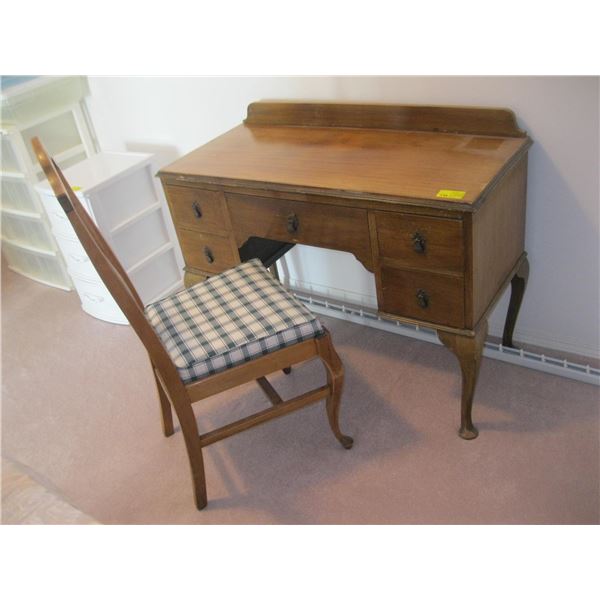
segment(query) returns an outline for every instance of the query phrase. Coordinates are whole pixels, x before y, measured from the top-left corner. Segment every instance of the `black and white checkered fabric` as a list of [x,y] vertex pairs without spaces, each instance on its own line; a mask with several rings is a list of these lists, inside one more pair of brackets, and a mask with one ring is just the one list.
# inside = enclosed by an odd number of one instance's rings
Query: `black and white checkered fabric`
[[299,301],[294,298],[269,272],[258,259],[253,259],[174,295],[147,306],[145,313],[175,365],[184,383],[189,383],[238,365],[268,353],[320,335],[324,329],[314,315]]

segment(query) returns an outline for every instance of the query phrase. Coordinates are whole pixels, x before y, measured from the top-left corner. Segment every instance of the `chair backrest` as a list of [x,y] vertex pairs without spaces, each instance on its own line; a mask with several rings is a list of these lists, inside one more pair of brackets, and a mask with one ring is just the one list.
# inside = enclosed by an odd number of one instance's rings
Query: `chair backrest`
[[38,160],[52,188],[53,192],[70,221],[80,241],[104,283],[127,318],[145,347],[154,366],[158,369],[167,388],[183,386],[176,369],[157,335],[145,317],[143,304],[125,270],[66,180],[61,170],[49,156],[38,138],[32,138],[32,145]]

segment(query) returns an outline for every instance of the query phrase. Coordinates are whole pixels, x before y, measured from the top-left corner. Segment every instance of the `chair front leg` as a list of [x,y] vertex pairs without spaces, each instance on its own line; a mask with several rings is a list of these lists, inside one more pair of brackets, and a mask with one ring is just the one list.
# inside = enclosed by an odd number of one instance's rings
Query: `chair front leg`
[[344,435],[341,431],[339,424],[339,415],[344,376],[344,370],[343,365],[333,346],[329,332],[323,336],[316,339],[319,356],[324,364],[326,369],[329,388],[329,393],[326,400],[326,407],[329,423],[333,433],[338,440],[345,449],[350,449],[353,445],[353,440],[350,436]]

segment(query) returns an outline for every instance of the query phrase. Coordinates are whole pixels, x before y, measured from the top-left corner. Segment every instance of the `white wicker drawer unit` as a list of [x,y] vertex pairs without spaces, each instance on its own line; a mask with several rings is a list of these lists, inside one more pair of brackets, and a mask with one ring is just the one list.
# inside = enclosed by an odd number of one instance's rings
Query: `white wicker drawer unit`
[[[65,170],[64,174],[128,273],[145,305],[172,292],[182,286],[183,260],[168,210],[162,192],[154,179],[153,156],[149,154],[101,152]],[[51,191],[49,184],[45,182],[36,186],[52,227],[52,231],[65,259],[70,276],[81,299],[83,309],[94,317],[115,323],[128,323],[101,280],[80,243],[68,219]]]
[[43,177],[30,143],[32,137],[39,136],[44,141],[61,167],[68,167],[96,152],[96,144],[92,126],[87,114],[85,99],[90,92],[85,77],[2,77],[0,96],[1,109],[0,114],[0,219],[2,223],[2,250],[9,268],[39,282],[64,289],[73,289],[62,255],[50,231],[49,225],[33,188]]

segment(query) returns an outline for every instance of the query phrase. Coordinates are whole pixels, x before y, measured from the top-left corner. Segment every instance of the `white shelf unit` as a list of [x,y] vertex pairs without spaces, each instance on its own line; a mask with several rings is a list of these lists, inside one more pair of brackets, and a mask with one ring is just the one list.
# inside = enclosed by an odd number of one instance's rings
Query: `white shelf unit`
[[[101,152],[63,171],[67,180],[73,187],[82,203],[125,268],[145,305],[182,287],[184,262],[164,196],[154,176],[155,168],[152,154]],[[44,182],[36,186],[51,225],[54,236],[65,258],[69,273],[80,296],[83,309],[93,316],[106,321],[125,324],[127,320],[104,285],[80,243],[66,215],[54,196],[48,183]]]
[[26,82],[1,89],[0,136],[1,147],[0,160],[0,212],[3,252],[9,268],[36,281],[68,290],[73,288],[59,247],[53,237],[49,223],[33,187],[45,178],[29,143],[34,136],[39,137],[60,165],[65,168],[78,162],[95,153],[97,146],[85,105],[85,97],[90,93],[85,77],[36,77]]

